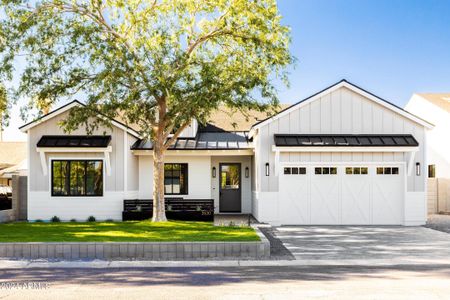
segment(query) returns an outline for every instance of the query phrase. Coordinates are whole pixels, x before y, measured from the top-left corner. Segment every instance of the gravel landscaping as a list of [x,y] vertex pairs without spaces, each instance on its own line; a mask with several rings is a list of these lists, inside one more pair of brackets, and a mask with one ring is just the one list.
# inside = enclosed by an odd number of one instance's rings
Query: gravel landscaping
[[427,225],[426,223],[425,227],[444,232],[449,233],[450,233],[450,215],[440,215],[436,214],[434,215],[430,215],[428,218]]

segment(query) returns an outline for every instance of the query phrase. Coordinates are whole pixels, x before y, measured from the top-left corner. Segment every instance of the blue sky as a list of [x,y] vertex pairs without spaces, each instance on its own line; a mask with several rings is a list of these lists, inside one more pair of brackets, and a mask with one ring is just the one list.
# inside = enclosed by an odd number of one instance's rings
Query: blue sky
[[[280,87],[280,100],[284,103],[293,103],[314,93],[344,78],[381,97],[403,107],[414,92],[450,92],[450,1],[446,0],[421,1],[409,0],[279,0],[279,8],[283,18],[283,23],[290,26],[292,30],[292,40],[291,51],[298,60],[295,67],[290,72],[291,89]],[[8,140],[25,140],[16,128],[24,122],[19,118],[17,106],[13,111],[13,117],[3,137]]]

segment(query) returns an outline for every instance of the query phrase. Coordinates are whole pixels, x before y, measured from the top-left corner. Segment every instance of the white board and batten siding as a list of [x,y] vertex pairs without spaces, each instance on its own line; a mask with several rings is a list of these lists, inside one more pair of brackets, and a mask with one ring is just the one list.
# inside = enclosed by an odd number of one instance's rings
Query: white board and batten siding
[[[53,152],[45,154],[48,169],[47,174],[43,173],[39,154],[36,147],[37,143],[43,135],[67,135],[60,126],[59,122],[67,117],[68,112],[64,112],[33,127],[28,130],[28,148],[29,173],[28,220],[48,220],[55,216],[63,220],[77,219],[81,221],[93,216],[100,220],[111,219],[120,220],[123,207],[123,199],[129,197],[137,197],[139,188],[138,183],[138,159],[127,150],[136,140],[136,138],[118,127],[106,128],[100,128],[93,132],[94,135],[111,135],[111,144],[112,150],[110,154],[111,172],[108,176],[105,171],[106,166],[103,153],[86,153],[78,152],[63,153]],[[102,197],[51,197],[51,163],[52,159],[98,159],[103,160],[104,177],[104,192]],[[80,128],[69,135],[86,135],[85,128]]]
[[[425,130],[424,126],[356,92],[345,87],[341,87],[323,95],[316,100],[297,105],[298,109],[291,109],[286,113],[261,125],[254,136],[256,171],[256,186],[253,192],[253,211],[258,220],[275,224],[283,224],[279,206],[280,198],[280,176],[275,176],[275,155],[272,148],[274,144],[274,134],[412,134],[419,143],[419,151],[415,153],[414,163],[419,162],[422,168],[421,176],[416,176],[415,171],[409,176],[405,175],[406,181],[404,185],[404,206],[402,210],[402,225],[414,225],[421,224],[425,221],[426,213],[426,195],[424,143]],[[337,163],[341,166],[353,163],[360,163],[387,164],[392,163],[407,164],[409,154],[401,152],[379,152],[375,153],[349,152],[281,152],[279,169],[281,174],[284,163],[327,164]],[[270,176],[265,176],[265,166],[268,162],[270,167]]]
[[[182,197],[185,199],[214,199],[215,213],[219,213],[219,163],[241,163],[241,213],[251,213],[251,203],[252,199],[251,192],[251,182],[252,178],[251,165],[251,156],[210,156],[168,155],[165,159],[165,163],[184,163],[188,164],[188,193],[184,195],[167,195],[167,197]],[[139,199],[153,199],[153,159],[151,155],[139,155]],[[212,178],[212,168],[216,167],[216,177]],[[249,178],[245,177],[245,170],[247,166],[249,169]]]

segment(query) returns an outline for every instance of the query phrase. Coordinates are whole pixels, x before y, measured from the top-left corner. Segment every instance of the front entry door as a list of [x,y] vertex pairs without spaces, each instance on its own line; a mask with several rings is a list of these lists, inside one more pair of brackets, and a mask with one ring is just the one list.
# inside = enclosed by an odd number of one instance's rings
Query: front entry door
[[230,212],[241,213],[241,164],[237,163],[222,163],[219,168],[220,168],[219,184],[220,188],[220,195],[219,208],[220,212]]

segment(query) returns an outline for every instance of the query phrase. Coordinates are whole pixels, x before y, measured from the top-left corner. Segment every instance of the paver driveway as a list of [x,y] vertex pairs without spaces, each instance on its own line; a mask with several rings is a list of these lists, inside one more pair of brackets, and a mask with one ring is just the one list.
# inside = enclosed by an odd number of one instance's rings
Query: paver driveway
[[428,228],[420,227],[382,226],[381,227],[365,226],[282,226],[275,228],[274,233],[283,243],[286,248],[298,259],[305,260],[328,260],[332,261],[377,259],[381,260],[410,259],[450,260],[450,234],[433,230]]

